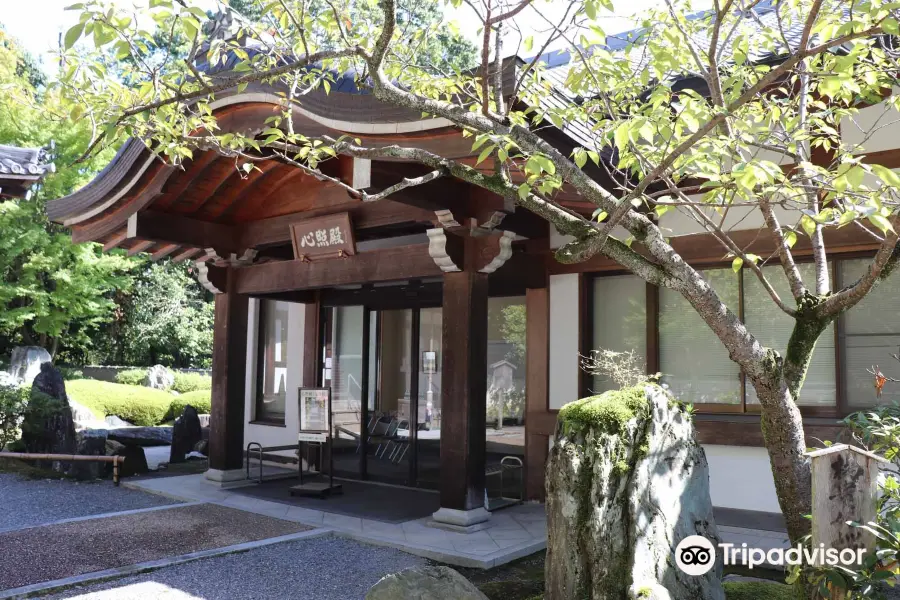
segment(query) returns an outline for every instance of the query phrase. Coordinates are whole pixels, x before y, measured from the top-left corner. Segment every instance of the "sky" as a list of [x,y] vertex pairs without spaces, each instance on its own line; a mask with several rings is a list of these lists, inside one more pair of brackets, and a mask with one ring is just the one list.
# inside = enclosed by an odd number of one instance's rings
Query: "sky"
[[[0,0],[0,21],[9,33],[16,38],[34,55],[40,58],[48,73],[54,70],[51,52],[58,46],[59,34],[63,33],[77,21],[78,12],[64,9],[78,0]],[[608,34],[618,33],[632,28],[630,16],[657,3],[661,0],[618,0],[618,4],[627,5],[628,9],[604,18],[601,25]],[[466,4],[458,9],[447,8],[447,18],[455,21],[462,32],[475,41],[477,34],[478,22]],[[547,26],[534,10],[527,9],[515,19],[523,29],[530,29],[534,37],[534,49],[539,48],[543,40],[540,31]],[[543,13],[550,17],[561,16],[565,3],[546,0],[536,0]],[[194,4],[206,10],[216,7],[216,0],[189,0]],[[135,0],[120,0],[122,5],[131,5]],[[518,39],[518,33],[515,38],[508,44],[514,44]]]

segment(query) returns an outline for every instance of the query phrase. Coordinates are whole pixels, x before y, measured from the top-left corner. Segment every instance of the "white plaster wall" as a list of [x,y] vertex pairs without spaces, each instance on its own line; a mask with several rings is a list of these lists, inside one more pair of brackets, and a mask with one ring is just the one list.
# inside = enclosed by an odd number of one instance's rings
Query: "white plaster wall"
[[[852,145],[863,144],[862,148],[854,148],[855,151],[875,152],[897,148],[900,137],[900,114],[887,103],[883,102],[877,105],[864,108],[860,110],[858,115],[842,119],[840,128],[842,141]],[[894,93],[899,92],[896,87]],[[863,142],[868,135],[868,140]]]
[[579,307],[579,277],[576,273],[549,276],[550,324],[549,389],[549,409],[558,409],[567,403],[578,399],[579,363],[578,349]]
[[703,445],[710,467],[710,491],[713,505],[719,507],[779,513],[780,511],[768,457],[765,448],[716,445]]
[[[247,378],[245,390],[245,413],[244,446],[250,442],[258,442],[264,446],[272,446],[296,444],[299,426],[298,388],[302,385],[303,355],[303,346],[305,323],[305,304],[291,303],[289,307],[289,315],[287,348],[288,370],[286,381],[287,390],[284,427],[254,423],[257,357],[259,332],[258,327],[259,299],[250,299],[248,314],[247,367]],[[296,456],[291,450],[278,453],[287,456]]]

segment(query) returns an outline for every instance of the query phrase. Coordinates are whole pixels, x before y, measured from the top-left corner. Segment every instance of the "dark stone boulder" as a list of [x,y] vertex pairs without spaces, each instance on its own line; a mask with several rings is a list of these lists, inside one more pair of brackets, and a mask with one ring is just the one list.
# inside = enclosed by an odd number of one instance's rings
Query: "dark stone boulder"
[[[99,430],[87,429],[77,433],[76,436],[77,443],[76,454],[88,456],[106,456],[107,434],[106,430]],[[106,470],[106,463],[98,462],[74,462],[69,473],[79,479],[95,479],[101,477]]]
[[168,445],[172,443],[172,427],[162,426],[157,427],[133,427],[113,428],[108,430],[108,438],[117,441],[126,445],[149,446],[155,446]]
[[110,439],[105,440],[105,454],[108,456],[121,455],[125,448],[125,445],[121,443]]
[[126,445],[117,455],[124,457],[124,463],[120,464],[119,471],[120,477],[128,477],[141,474],[145,474],[149,472],[148,464],[143,447],[139,446]]
[[185,462],[186,456],[202,438],[202,430],[196,409],[188,404],[184,409],[182,415],[176,419],[172,433],[172,443],[170,451],[170,463],[176,463]]
[[[64,381],[60,372],[50,363],[44,362],[39,373],[35,378],[32,387],[30,400],[26,409],[22,426],[22,441],[26,452],[45,454],[76,454],[77,443],[72,412],[67,400]],[[62,471],[68,469],[55,463],[52,468]],[[44,468],[49,468],[50,464],[45,464]]]

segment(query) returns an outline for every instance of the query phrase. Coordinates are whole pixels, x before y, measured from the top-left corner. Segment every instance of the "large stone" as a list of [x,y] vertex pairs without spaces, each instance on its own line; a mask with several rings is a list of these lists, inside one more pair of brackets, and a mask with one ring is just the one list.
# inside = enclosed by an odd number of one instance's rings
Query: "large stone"
[[40,373],[42,364],[52,362],[52,358],[45,348],[37,346],[24,346],[13,348],[10,361],[9,373],[16,378],[19,383],[26,385],[31,385],[37,375]]
[[571,403],[560,411],[555,440],[546,468],[548,547],[546,559],[546,599],[551,600],[617,600],[651,594],[655,600],[724,600],[720,562],[705,575],[689,576],[676,567],[675,549],[684,538],[695,535],[706,537],[715,547],[719,542],[709,491],[709,470],[704,451],[697,441],[689,414],[657,385],[642,385]]
[[174,384],[174,374],[163,365],[154,365],[148,369],[147,375],[144,384],[146,386],[155,389],[165,390],[172,387]]
[[[76,434],[77,445],[76,450],[76,454],[90,456],[106,456],[107,431],[102,429],[85,429]],[[101,477],[106,469],[106,463],[96,462],[74,462],[69,473],[80,479],[95,479]]]
[[112,428],[108,430],[108,438],[122,443],[127,445],[144,446],[155,446],[168,445],[172,443],[172,427],[164,426],[157,427],[132,427]]
[[406,569],[398,573],[385,576],[371,588],[365,596],[365,600],[487,600],[486,596],[472,583],[456,571],[446,566],[423,566]]
[[149,472],[146,456],[143,447],[127,445],[120,451],[115,454],[124,457],[124,463],[120,465],[119,469],[120,477],[128,477],[141,474],[145,474]]
[[[68,404],[64,381],[59,371],[48,361],[41,365],[40,373],[36,376],[32,385],[31,395],[22,426],[22,441],[28,453],[75,455],[77,446],[74,423],[71,410]],[[68,468],[54,463],[53,469],[64,470]]]
[[177,418],[172,429],[172,441],[169,463],[176,463],[185,462],[186,455],[192,451],[194,447],[202,438],[202,433],[200,421],[196,409],[188,404],[184,409],[182,415]]

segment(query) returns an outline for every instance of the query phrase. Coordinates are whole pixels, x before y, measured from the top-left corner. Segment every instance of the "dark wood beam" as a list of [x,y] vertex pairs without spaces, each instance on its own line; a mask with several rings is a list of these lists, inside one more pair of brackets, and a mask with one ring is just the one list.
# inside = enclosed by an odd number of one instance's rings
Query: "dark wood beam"
[[153,246],[155,242],[151,240],[146,240],[142,241],[139,241],[134,245],[127,251],[127,256],[133,256],[139,253],[143,252],[147,250]]
[[169,244],[164,246],[160,249],[155,252],[151,255],[151,261],[157,261],[168,256],[181,247],[177,244]]
[[[727,251],[709,232],[670,237],[671,245],[681,258],[695,266],[717,266],[731,263],[731,259],[726,258]],[[879,245],[877,241],[857,227],[848,226],[841,228],[826,228],[823,234],[829,254],[856,252],[867,252],[876,250]],[[756,254],[765,258],[775,253],[775,245],[769,229],[732,231],[728,236],[746,252]],[[620,270],[624,267],[609,258],[599,255],[581,263],[563,264],[554,259],[551,251],[548,263],[549,274],[593,272]],[[792,251],[796,259],[812,256],[810,237],[802,234],[797,236],[797,241]],[[633,247],[646,256],[646,251],[637,242]]]
[[195,256],[201,252],[201,249],[197,248],[192,248],[184,251],[175,256],[172,260],[177,263],[186,260]]
[[213,345],[212,393],[209,448],[209,469],[217,472],[242,469],[244,444],[243,434],[246,372],[248,307],[248,297],[237,293],[235,289],[235,269],[227,269],[225,292],[215,296],[215,317]]
[[236,270],[236,289],[239,294],[259,295],[336,286],[440,276],[441,272],[428,253],[428,246],[424,244],[413,245],[361,253],[354,256],[309,262],[298,260],[274,262],[247,266]]
[[128,236],[134,238],[149,239],[157,242],[204,248],[214,248],[220,252],[237,253],[243,249],[237,244],[237,231],[233,226],[220,224],[157,211],[145,210],[134,215],[129,219]]
[[120,246],[127,239],[127,230],[123,230],[116,234],[106,242],[103,246],[103,251],[107,252],[115,248]]
[[429,223],[434,217],[433,213],[427,210],[387,200],[365,203],[352,200],[342,207],[332,207],[255,221],[242,225],[239,233],[240,245],[246,248],[289,243],[291,239],[290,234],[290,225],[306,219],[346,211],[350,213],[351,222],[355,231],[370,229],[405,223]]

